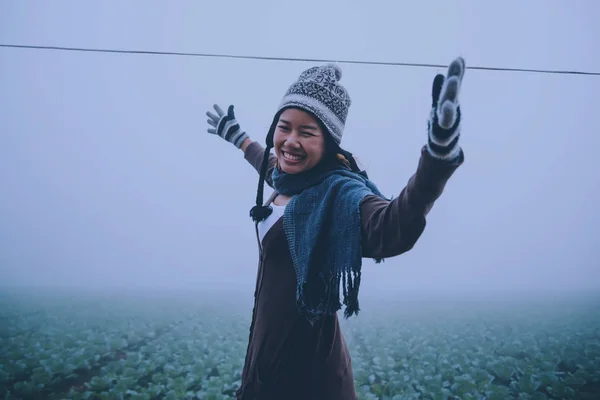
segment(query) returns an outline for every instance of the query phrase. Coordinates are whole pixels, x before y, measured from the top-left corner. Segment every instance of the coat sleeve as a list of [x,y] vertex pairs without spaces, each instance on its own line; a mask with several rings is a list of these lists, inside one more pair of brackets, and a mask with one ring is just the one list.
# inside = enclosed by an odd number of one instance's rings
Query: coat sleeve
[[[252,142],[246,149],[244,154],[244,158],[253,166],[256,171],[260,174],[261,167],[264,153],[265,150],[260,143],[256,142]],[[268,167],[266,172],[265,181],[272,189],[273,187],[273,183],[271,178],[273,170],[276,164],[277,160],[276,155],[270,154],[269,158]]]
[[413,247],[424,231],[426,224],[426,216],[442,193],[447,182],[454,172],[464,161],[464,155],[461,149],[458,159],[452,162],[436,159],[423,146],[416,171],[410,178],[398,197],[390,201],[371,195],[364,198],[361,203],[361,230],[362,254],[364,258],[373,258],[377,259],[393,257],[409,251]]

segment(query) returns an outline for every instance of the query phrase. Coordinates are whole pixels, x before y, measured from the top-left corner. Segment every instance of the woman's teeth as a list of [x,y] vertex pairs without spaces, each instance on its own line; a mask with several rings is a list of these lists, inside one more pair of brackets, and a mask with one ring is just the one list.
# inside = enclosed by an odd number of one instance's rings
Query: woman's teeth
[[290,154],[286,152],[283,152],[284,159],[285,158],[294,161],[298,161],[302,159],[303,157],[295,155]]

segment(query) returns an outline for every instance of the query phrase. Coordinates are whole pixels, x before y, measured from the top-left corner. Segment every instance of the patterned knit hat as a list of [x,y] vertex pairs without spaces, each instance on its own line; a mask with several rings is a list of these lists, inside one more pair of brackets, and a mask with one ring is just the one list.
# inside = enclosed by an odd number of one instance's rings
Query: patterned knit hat
[[314,66],[302,72],[297,81],[292,84],[285,94],[279,106],[278,111],[288,107],[297,107],[305,110],[315,115],[326,127],[335,142],[340,145],[351,101],[349,94],[343,86],[339,84],[342,74],[341,68],[334,64],[327,64],[322,66]]

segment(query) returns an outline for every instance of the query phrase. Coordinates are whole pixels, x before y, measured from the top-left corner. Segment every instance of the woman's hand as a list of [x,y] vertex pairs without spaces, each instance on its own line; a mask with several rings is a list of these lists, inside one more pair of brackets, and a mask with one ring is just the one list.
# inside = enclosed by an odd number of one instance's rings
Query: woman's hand
[[454,159],[460,152],[460,148],[458,144],[460,133],[461,111],[459,103],[459,94],[465,70],[465,63],[463,57],[458,57],[449,65],[447,73],[447,77],[441,74],[436,75],[433,81],[432,90],[432,107],[430,117],[428,123],[428,143],[427,148],[432,155],[438,158],[447,159]]
[[245,150],[242,145],[246,142],[246,146],[249,141],[249,137],[247,133],[243,131],[235,117],[233,104],[229,106],[227,114],[226,115],[219,106],[215,104],[214,108],[218,115],[216,115],[209,111],[205,114],[210,118],[207,121],[212,128],[207,129],[208,133],[216,135],[229,142],[239,149]]

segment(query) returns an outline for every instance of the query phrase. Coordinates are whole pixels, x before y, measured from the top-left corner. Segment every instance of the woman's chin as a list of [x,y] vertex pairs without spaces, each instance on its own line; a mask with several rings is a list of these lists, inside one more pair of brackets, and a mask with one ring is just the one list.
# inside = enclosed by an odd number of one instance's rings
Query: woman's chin
[[306,169],[306,166],[304,160],[299,162],[290,162],[284,159],[280,161],[280,166],[283,172],[287,173],[288,174],[296,174],[302,172]]

